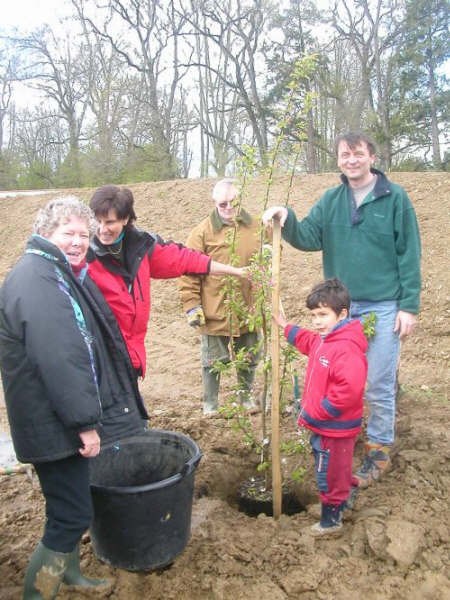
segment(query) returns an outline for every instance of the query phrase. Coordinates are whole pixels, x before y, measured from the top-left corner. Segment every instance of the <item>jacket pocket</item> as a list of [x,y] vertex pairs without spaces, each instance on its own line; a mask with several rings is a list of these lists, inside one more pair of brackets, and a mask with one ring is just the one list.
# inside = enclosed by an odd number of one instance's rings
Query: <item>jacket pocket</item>
[[333,405],[331,403],[326,396],[325,396],[321,402],[321,407],[330,415],[335,418],[341,416],[342,412],[342,411],[337,408]]

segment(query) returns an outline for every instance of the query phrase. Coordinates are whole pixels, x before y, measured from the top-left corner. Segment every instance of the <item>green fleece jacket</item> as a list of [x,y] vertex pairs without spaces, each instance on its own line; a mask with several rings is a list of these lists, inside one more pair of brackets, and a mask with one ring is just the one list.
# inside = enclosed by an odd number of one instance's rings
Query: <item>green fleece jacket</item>
[[288,212],[288,217],[282,231],[283,238],[296,248],[307,251],[323,251],[323,270],[326,278],[337,277],[348,287],[353,301],[373,301],[398,300],[400,310],[418,314],[421,282],[420,267],[421,249],[418,225],[414,209],[404,189],[388,180],[379,170],[371,169],[378,176],[375,188],[366,197],[358,209],[352,205],[351,192],[347,179],[342,175],[342,185],[327,190],[305,218],[299,221],[291,208]]

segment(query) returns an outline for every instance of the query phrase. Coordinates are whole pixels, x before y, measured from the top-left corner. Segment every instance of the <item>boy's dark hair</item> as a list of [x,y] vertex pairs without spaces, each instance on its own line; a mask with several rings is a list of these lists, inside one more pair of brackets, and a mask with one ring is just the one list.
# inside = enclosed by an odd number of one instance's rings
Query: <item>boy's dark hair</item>
[[361,143],[365,143],[366,144],[371,155],[376,155],[376,147],[375,143],[369,136],[364,133],[360,131],[353,132],[349,132],[343,133],[337,136],[334,143],[334,147],[336,158],[338,155],[338,150],[340,142],[346,142],[353,151],[355,147]]
[[338,315],[346,308],[348,312],[350,308],[350,296],[347,289],[338,278],[335,278],[325,280],[325,281],[315,286],[306,298],[306,307],[311,310],[317,308],[321,305],[329,307]]
[[94,193],[89,204],[95,215],[106,216],[110,209],[114,209],[119,219],[129,218],[127,225],[131,225],[136,219],[136,215],[133,208],[134,200],[131,190],[125,187],[120,187],[113,185],[105,185],[98,188]]

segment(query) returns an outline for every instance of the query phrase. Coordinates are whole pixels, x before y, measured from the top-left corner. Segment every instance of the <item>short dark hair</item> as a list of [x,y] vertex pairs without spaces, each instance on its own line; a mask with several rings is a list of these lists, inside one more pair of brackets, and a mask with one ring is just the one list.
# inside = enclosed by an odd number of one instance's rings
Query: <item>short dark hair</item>
[[119,219],[129,218],[129,224],[136,220],[136,215],[133,208],[134,202],[133,194],[130,189],[113,185],[105,185],[98,188],[94,193],[90,200],[90,207],[96,215],[106,216],[110,209],[114,209]]
[[347,289],[338,278],[331,278],[333,279],[328,279],[315,286],[306,298],[306,305],[308,309],[312,310],[319,307],[320,305],[329,307],[334,311],[337,316],[346,308],[348,312],[350,308],[350,296]]
[[351,149],[353,149],[362,142],[366,144],[371,155],[376,155],[376,147],[375,143],[369,136],[359,130],[354,132],[350,131],[345,133],[339,134],[336,138],[334,144],[335,155],[338,156],[338,150],[340,142],[346,142]]

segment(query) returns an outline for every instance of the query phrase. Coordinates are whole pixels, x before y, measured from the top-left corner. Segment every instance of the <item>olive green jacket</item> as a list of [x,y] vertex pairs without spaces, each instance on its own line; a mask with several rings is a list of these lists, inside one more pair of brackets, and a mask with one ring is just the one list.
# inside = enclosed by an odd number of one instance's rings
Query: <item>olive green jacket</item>
[[[209,276],[182,276],[178,281],[178,286],[183,307],[186,312],[195,307],[201,305],[205,314],[206,324],[200,328],[200,333],[212,335],[229,335],[238,336],[249,330],[245,323],[239,323],[237,318],[230,319],[230,313],[227,309],[224,292],[225,276],[207,275]],[[228,264],[230,263],[230,239],[233,234],[234,226],[226,225],[220,218],[216,209],[212,213],[191,231],[186,242],[186,246],[204,253],[210,256],[212,260]],[[237,222],[236,233],[237,237],[236,252],[238,262],[234,265],[239,267],[249,265],[252,255],[259,251],[261,226],[260,221],[250,216],[245,210],[241,209]],[[242,294],[242,300],[250,308],[252,303],[251,283],[247,280],[239,280],[239,288]]]

